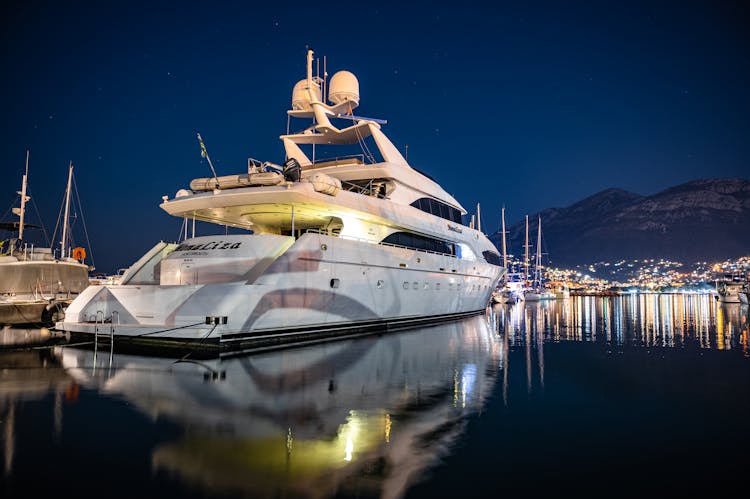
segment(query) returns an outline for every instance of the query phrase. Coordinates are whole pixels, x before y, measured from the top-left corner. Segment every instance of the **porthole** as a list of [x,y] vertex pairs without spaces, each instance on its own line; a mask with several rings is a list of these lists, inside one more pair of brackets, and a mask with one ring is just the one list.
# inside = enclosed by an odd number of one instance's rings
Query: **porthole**
[[322,251],[326,251],[327,249],[327,245],[322,243],[320,247]]
[[404,282],[403,284],[403,288],[405,289],[409,289],[409,284],[408,282]]
[[384,285],[384,281],[382,280],[378,280],[376,286],[377,284],[377,288],[383,288]]

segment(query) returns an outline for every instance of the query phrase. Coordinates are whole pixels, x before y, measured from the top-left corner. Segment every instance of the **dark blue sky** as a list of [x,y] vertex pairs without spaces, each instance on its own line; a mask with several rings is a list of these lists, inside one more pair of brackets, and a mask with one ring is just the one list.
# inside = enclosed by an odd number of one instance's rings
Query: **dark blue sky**
[[508,224],[544,208],[565,206],[610,186],[648,195],[689,180],[712,177],[747,177],[750,149],[750,18],[745,2],[499,2],[423,2],[409,6],[377,2],[320,2],[257,4],[127,2],[117,7],[104,2],[51,3],[27,2],[2,7],[0,149],[3,158],[0,209],[6,214],[20,185],[26,149],[30,149],[30,189],[49,231],[54,225],[66,179],[68,161],[73,160],[97,269],[108,272],[130,264],[159,239],[176,240],[181,223],[158,208],[162,194],[170,196],[209,171],[194,135],[200,131],[219,174],[241,173],[249,157],[281,163],[284,151],[277,136],[285,132],[293,84],[304,76],[306,47],[327,58],[329,74],[347,68],[360,79],[361,104],[355,113],[389,120],[384,130],[401,150],[408,144],[410,163],[433,176],[470,211],[481,201],[484,232],[497,230],[501,205],[506,204]]

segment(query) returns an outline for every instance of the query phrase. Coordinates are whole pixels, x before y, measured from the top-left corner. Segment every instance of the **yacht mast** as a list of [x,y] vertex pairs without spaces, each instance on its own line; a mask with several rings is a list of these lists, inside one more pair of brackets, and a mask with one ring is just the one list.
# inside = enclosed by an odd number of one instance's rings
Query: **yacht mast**
[[69,165],[69,175],[66,190],[65,211],[64,213],[63,224],[61,246],[61,259],[66,257],[66,249],[68,226],[68,221],[69,215],[71,186],[72,182],[73,166],[71,161]]
[[26,159],[26,166],[25,173],[22,180],[22,189],[20,193],[21,197],[21,203],[19,213],[20,220],[19,229],[19,240],[23,240],[24,225],[25,213],[25,204],[31,198],[26,196],[27,188],[28,165],[29,159],[29,150],[27,150]]

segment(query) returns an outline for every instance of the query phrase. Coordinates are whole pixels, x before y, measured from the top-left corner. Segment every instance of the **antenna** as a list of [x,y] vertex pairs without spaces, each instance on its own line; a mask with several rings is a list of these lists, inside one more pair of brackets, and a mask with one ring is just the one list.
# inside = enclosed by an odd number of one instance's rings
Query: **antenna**
[[477,229],[480,233],[481,231],[481,213],[480,204],[478,201],[477,206]]
[[213,174],[213,178],[215,181],[215,188],[220,189],[219,182],[214,168],[211,161],[201,137],[200,133],[197,133],[197,137],[201,148],[201,156],[207,159],[207,161]]

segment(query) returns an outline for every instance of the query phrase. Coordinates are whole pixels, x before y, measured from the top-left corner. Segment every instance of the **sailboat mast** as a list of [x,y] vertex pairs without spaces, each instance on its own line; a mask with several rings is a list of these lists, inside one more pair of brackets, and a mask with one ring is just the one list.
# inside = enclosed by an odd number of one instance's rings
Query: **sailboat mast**
[[61,258],[65,258],[66,254],[66,250],[68,226],[69,210],[72,179],[73,169],[72,160],[69,166],[69,174],[66,192],[65,211],[64,213],[63,224],[61,246]]
[[23,240],[24,225],[25,215],[25,205],[28,199],[26,194],[27,190],[28,162],[29,164],[29,150],[27,150],[26,159],[26,166],[25,173],[22,180],[22,189],[20,193],[21,197],[21,202],[19,215],[20,219],[19,230],[19,240]]
[[528,218],[527,214],[525,218],[526,223],[525,238],[525,243],[524,270],[525,268],[524,278],[525,286],[529,276],[528,270],[529,264],[529,233]]
[[538,232],[536,253],[535,274],[535,279],[537,287],[541,287],[541,225],[541,219],[542,218],[538,217]]
[[[503,260],[504,267],[507,271],[508,265],[507,261],[506,238],[506,231],[504,213],[505,209],[503,206],[501,210],[502,226],[502,238]],[[507,272],[506,275],[507,278]]]

